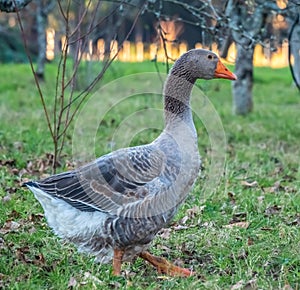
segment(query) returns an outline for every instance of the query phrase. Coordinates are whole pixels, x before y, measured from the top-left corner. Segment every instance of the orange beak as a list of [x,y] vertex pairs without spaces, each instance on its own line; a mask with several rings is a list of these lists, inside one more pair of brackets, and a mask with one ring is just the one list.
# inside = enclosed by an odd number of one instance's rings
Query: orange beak
[[214,78],[220,78],[232,80],[237,80],[237,76],[233,73],[219,60],[217,64],[216,70],[215,71]]

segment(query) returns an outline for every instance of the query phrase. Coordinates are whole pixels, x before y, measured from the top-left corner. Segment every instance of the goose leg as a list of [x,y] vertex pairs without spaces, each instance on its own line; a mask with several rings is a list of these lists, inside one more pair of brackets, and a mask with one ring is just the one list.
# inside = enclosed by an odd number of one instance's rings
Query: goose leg
[[188,269],[183,268],[176,266],[165,259],[164,258],[151,255],[149,252],[142,252],[139,256],[150,263],[151,264],[157,269],[158,273],[163,273],[171,276],[184,277],[188,277],[194,274],[193,272]]
[[118,276],[121,274],[121,270],[122,260],[124,253],[124,251],[119,249],[114,249],[113,264],[113,275]]

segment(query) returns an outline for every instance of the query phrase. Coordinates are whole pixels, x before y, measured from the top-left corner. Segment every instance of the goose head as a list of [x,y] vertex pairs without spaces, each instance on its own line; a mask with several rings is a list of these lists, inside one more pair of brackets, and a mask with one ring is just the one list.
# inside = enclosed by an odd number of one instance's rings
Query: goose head
[[220,78],[232,80],[236,80],[237,78],[235,74],[230,71],[224,65],[216,54],[208,50],[202,49],[192,49],[187,52],[180,57],[175,63],[171,72],[171,74],[175,75],[179,77],[183,77],[189,81],[194,83],[196,79],[203,79],[207,80],[216,78]]

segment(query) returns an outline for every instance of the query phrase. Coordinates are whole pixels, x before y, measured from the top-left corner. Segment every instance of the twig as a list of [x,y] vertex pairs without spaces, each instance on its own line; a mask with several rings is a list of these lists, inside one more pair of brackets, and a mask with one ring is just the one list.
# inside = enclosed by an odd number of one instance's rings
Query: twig
[[[35,82],[41,101],[46,118],[47,125],[49,129],[52,138],[54,141],[55,137],[54,132],[52,128],[48,112],[45,101],[39,82],[37,75],[33,66],[33,62],[31,57],[30,54],[27,41],[25,34],[24,28],[21,19],[20,14],[18,9],[16,7],[16,12],[17,18],[21,33],[25,51],[27,57],[29,61],[31,70],[34,77]],[[15,5],[16,5],[15,1],[13,0],[14,4]]]
[[[73,112],[69,120],[64,129],[59,136],[59,137],[66,132],[80,107],[83,102],[91,91],[95,86],[100,79],[101,79],[108,68],[115,59],[122,48],[122,45],[120,45],[117,51],[111,58],[112,59],[107,59],[107,60],[103,67],[101,71],[87,87],[69,103],[64,107],[64,111],[65,110],[69,107],[76,101],[80,99],[79,103],[78,103]],[[141,13],[144,9],[144,4],[137,13],[133,22],[130,29],[126,35],[122,43],[123,44],[128,38],[131,34],[134,28]]]

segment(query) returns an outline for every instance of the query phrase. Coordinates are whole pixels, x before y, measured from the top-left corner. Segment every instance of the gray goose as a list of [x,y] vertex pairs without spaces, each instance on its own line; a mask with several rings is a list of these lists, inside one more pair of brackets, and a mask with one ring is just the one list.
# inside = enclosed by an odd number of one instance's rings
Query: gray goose
[[159,230],[168,225],[192,188],[200,170],[200,158],[197,145],[197,137],[190,106],[190,94],[196,79],[207,79],[220,78],[235,80],[236,76],[226,68],[213,52],[201,49],[193,49],[183,54],[174,64],[166,80],[163,93],[164,103],[165,127],[159,137],[149,144],[135,147],[120,149],[103,156],[90,163],[71,171],[57,174],[36,182],[32,181],[25,184],[33,193],[43,207],[48,224],[58,236],[76,245],[80,251],[94,255],[97,261],[103,263],[113,262],[113,275],[120,275],[122,261],[130,261],[138,255],[156,267],[159,273],[185,277],[194,274],[188,269],[182,268],[174,265],[163,258],[151,255],[147,249]]

